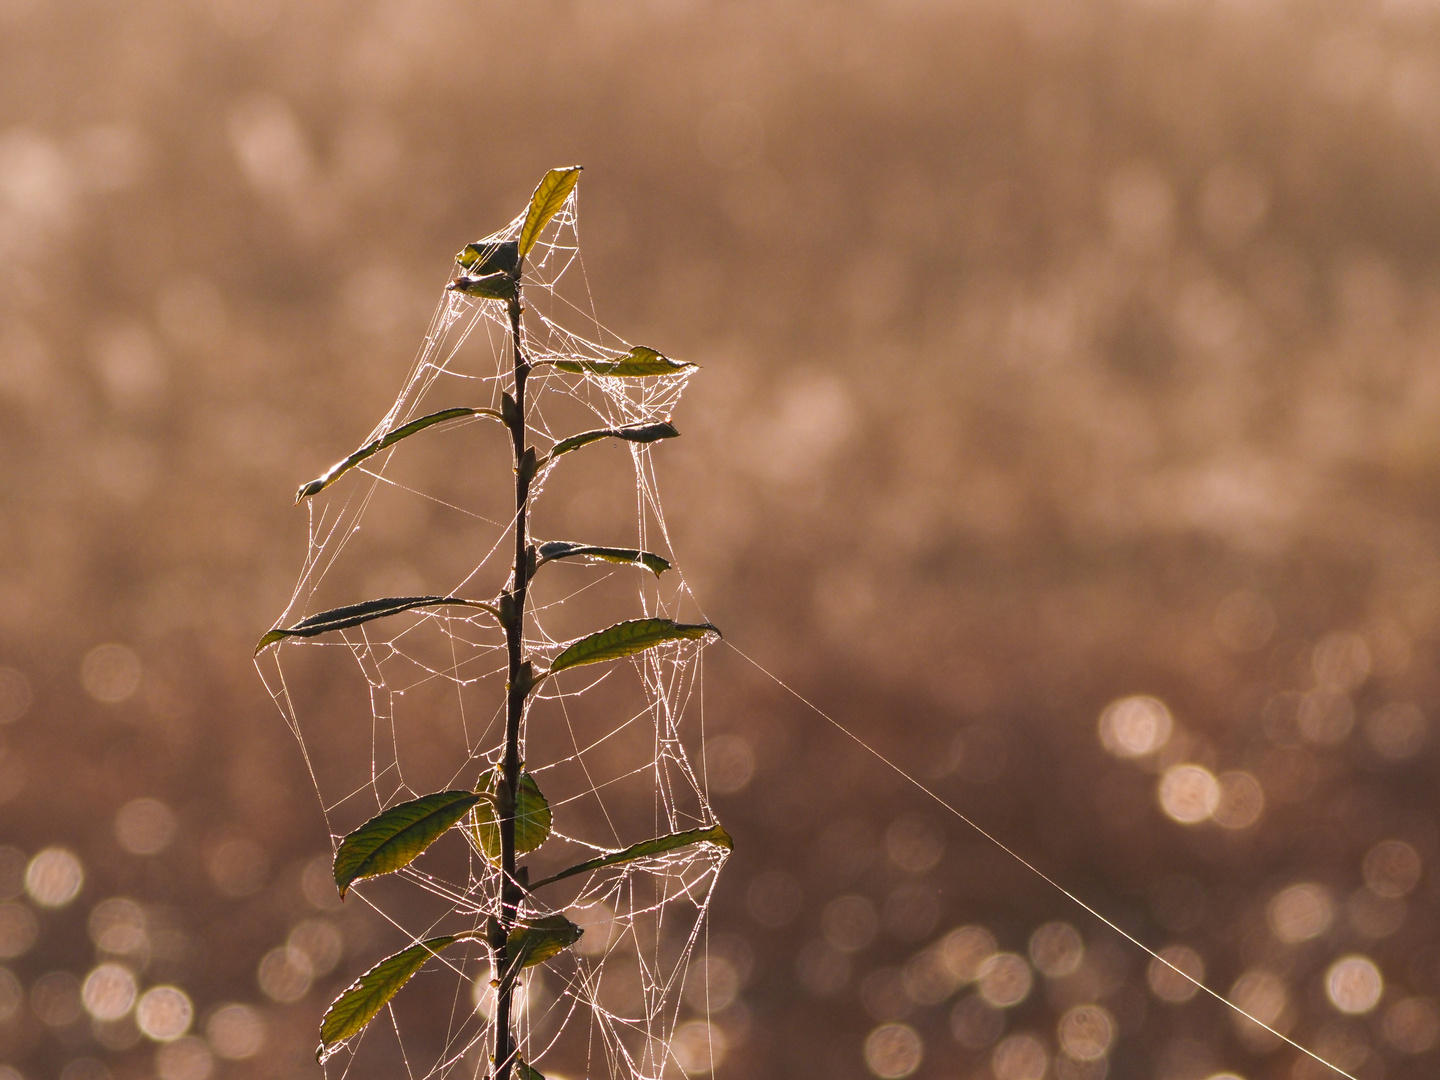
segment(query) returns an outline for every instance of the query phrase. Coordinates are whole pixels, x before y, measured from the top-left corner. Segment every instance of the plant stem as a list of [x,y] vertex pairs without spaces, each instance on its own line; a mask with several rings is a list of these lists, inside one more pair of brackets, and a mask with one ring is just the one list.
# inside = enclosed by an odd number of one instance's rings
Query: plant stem
[[[515,466],[515,562],[508,595],[506,629],[508,664],[506,730],[502,775],[496,795],[501,847],[501,914],[492,931],[491,949],[496,961],[496,977],[507,971],[511,960],[506,954],[506,939],[516,923],[522,892],[516,876],[516,808],[521,774],[520,730],[530,685],[529,668],[523,649],[526,596],[531,572],[528,535],[528,502],[534,455],[526,453],[525,386],[530,367],[523,348],[521,329],[522,307],[518,282],[508,308],[513,361],[512,371],[514,408],[508,419]],[[494,1045],[494,1080],[510,1080],[517,1051],[510,1018],[515,979],[502,979],[497,991]]]

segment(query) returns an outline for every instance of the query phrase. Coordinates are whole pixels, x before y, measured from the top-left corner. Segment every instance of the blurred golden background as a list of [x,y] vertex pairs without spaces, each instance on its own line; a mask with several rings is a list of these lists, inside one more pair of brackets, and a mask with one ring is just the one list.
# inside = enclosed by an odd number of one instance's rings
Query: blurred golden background
[[[1423,0],[1320,4],[1265,0],[1037,0],[1021,3],[528,3],[288,0],[0,0],[0,1079],[125,1080],[318,1076],[314,1029],[328,1000],[386,948],[373,915],[332,899],[325,828],[301,757],[250,663],[251,647],[287,603],[307,542],[293,488],[351,449],[391,403],[459,246],[508,222],[547,166],[583,162],[579,230],[597,311],[617,332],[703,366],[675,418],[685,437],[656,451],[675,551],[700,601],[732,642],[1176,964],[1365,1080],[1434,1076],[1440,1057],[1440,888],[1434,724],[1440,620],[1440,8]],[[713,908],[710,970],[720,1076],[1318,1079],[1328,1071],[1204,999],[915,791],[722,645],[707,654],[706,705],[721,816],[738,842]],[[420,521],[381,538],[419,565],[455,538]]]

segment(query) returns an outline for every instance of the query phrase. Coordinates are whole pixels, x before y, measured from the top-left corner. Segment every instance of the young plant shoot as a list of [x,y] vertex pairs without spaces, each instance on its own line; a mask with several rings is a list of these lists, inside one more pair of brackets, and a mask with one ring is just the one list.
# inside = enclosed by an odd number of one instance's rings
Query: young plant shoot
[[[444,592],[360,598],[297,618],[291,612],[261,638],[255,653],[276,672],[266,681],[303,745],[302,722],[280,667],[280,653],[300,647],[337,646],[355,657],[370,684],[377,728],[388,722],[396,747],[375,736],[368,787],[379,811],[334,835],[333,882],[340,897],[366,894],[370,880],[398,874],[449,900],[448,923],[417,926],[409,944],[369,967],[333,1001],[320,1024],[319,1060],[355,1046],[421,971],[457,971],[486,1017],[454,1023],[426,1076],[487,1073],[496,1080],[540,1078],[545,1056],[588,1008],[611,1076],[659,1075],[679,1016],[677,995],[713,882],[731,846],[674,734],[698,664],[698,649],[720,632],[702,618],[680,619],[681,605],[694,603],[682,584],[668,601],[655,591],[672,558],[647,547],[647,513],[656,514],[651,448],[679,434],[668,415],[695,366],[640,346],[580,338],[533,309],[526,290],[551,300],[558,275],[577,258],[573,237],[579,166],[547,171],[523,212],[504,231],[463,247],[411,378],[388,415],[360,447],[299,489],[296,501],[311,508],[312,549],[292,609],[311,602],[336,555],[359,530],[359,518],[402,445],[479,422],[504,431],[512,469],[513,515],[489,545],[510,567],[498,594],[474,595],[491,554]],[[536,701],[557,702],[569,718],[590,679],[604,679],[618,664],[638,673],[654,731],[637,730],[623,717],[606,740],[633,738],[660,746],[652,760],[657,829],[596,844],[557,832],[571,806],[588,798],[603,807],[603,783],[592,778],[588,745],[547,746],[526,734]],[[443,634],[454,664],[423,666],[422,681],[452,685],[462,723],[488,693],[495,721],[483,737],[464,727],[468,755],[442,791],[409,788],[394,713],[407,687],[391,672],[425,630]],[[541,486],[575,454],[601,444],[628,446],[642,503],[638,543],[535,539],[532,527]],[[531,598],[536,576],[555,574],[640,575],[639,612],[571,640],[554,640],[541,627],[563,598],[541,613]],[[679,980],[651,975],[641,1007],[643,1040],[627,1034],[625,1018],[600,1001],[598,965],[630,948],[638,958],[669,931],[649,928],[660,906],[681,898],[696,911],[676,958]],[[542,1039],[525,1022],[522,985],[543,964],[563,988]],[[553,434],[539,409],[545,393],[587,404],[601,424],[575,433]],[[477,327],[490,330],[496,365],[493,374],[457,378],[460,347]],[[423,870],[453,842],[469,848],[470,872],[459,883]],[[492,400],[421,403],[428,392],[486,386]],[[548,845],[578,847],[573,863],[550,861],[534,875],[526,861]],[[605,939],[585,944],[578,913],[603,911]],[[591,778],[588,790],[546,790],[571,765]],[[327,816],[352,803],[321,794]],[[385,912],[399,926],[413,921],[391,901]]]

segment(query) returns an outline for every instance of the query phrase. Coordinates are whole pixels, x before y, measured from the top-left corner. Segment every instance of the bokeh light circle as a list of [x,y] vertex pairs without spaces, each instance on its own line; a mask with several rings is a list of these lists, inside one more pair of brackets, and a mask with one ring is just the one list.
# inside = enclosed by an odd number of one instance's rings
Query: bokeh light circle
[[173,812],[164,802],[151,798],[139,798],[126,803],[116,815],[114,828],[117,841],[129,853],[140,855],[154,855],[165,849],[172,842],[178,827],[178,822]]
[[680,1025],[676,1028],[670,1047],[672,1055],[684,1074],[688,1076],[708,1074],[718,1067],[724,1057],[727,1047],[723,1033],[718,1027],[703,1020],[695,1020]]
[[1059,1043],[1066,1056],[1079,1061],[1093,1061],[1104,1057],[1109,1051],[1115,1039],[1116,1027],[1114,1019],[1107,1010],[1097,1004],[1083,1004],[1070,1009],[1062,1016],[1057,1029]]
[[1337,960],[1329,969],[1326,975],[1325,986],[1327,996],[1332,1004],[1340,1011],[1352,1015],[1360,1015],[1370,1012],[1378,1004],[1384,989],[1383,977],[1377,965],[1367,957],[1359,955],[1350,955]]
[[971,983],[978,977],[984,962],[997,952],[998,945],[993,935],[982,926],[963,926],[949,932],[938,945],[944,963],[959,984]]
[[0,903],[0,959],[10,959],[23,955],[34,944],[39,932],[39,922],[35,914],[27,905],[18,902],[6,901]]
[[134,976],[127,967],[107,962],[96,967],[87,975],[82,987],[82,1002],[87,1012],[96,1019],[102,1021],[114,1021],[126,1015],[134,1004],[137,996],[137,986]]
[[186,1036],[161,1045],[157,1051],[155,1063],[158,1080],[208,1080],[215,1071],[214,1055],[204,1039],[194,1036]]
[[1382,897],[1397,898],[1408,895],[1419,882],[1423,869],[1421,858],[1413,846],[1401,840],[1392,839],[1382,841],[1371,848],[1364,858],[1362,867],[1365,880],[1370,890]]
[[182,1037],[188,1030],[195,1014],[189,996],[175,986],[158,986],[150,989],[141,996],[135,1008],[136,1022],[141,1032],[150,1039],[161,1042],[166,1042]]
[[52,847],[41,851],[31,859],[25,874],[25,890],[35,902],[41,906],[55,908],[67,905],[78,895],[84,883],[84,871],[79,859],[68,850],[60,847]]
[[1262,815],[1265,805],[1264,791],[1259,781],[1247,771],[1231,771],[1221,774],[1217,779],[1220,791],[1220,798],[1213,814],[1213,820],[1222,827],[1234,830],[1245,829],[1256,823]]
[[227,1004],[215,1009],[205,1025],[206,1035],[211,1046],[220,1057],[231,1060],[244,1060],[255,1056],[264,1046],[266,1039],[265,1025],[260,1013],[252,1007],[242,1004]]
[[991,1068],[997,1080],[1043,1080],[1049,1067],[1049,1055],[1044,1046],[1035,1036],[1025,1033],[1008,1036],[997,1045],[991,1056]]
[[978,977],[979,993],[985,1001],[996,1008],[1007,1008],[1020,1004],[1029,994],[1034,981],[1031,970],[1025,959],[1015,953],[997,953],[986,960],[981,966]]
[[1210,819],[1220,804],[1221,791],[1216,777],[1207,769],[1197,764],[1188,763],[1172,766],[1162,775],[1158,788],[1158,797],[1162,809],[1173,821],[1188,825],[1200,824]]
[[872,1073],[883,1080],[896,1080],[911,1075],[919,1066],[923,1058],[924,1046],[919,1034],[910,1026],[903,1024],[885,1024],[873,1030],[867,1037],[864,1044],[864,1055],[866,1063]]
[[1409,1054],[1424,1053],[1434,1048],[1440,1040],[1440,1007],[1435,1000],[1427,997],[1412,997],[1400,1000],[1390,1007],[1384,1016],[1383,1029],[1386,1041],[1397,1050]]
[[1267,910],[1267,917],[1271,930],[1277,939],[1287,944],[1294,944],[1320,936],[1330,929],[1335,917],[1335,904],[1328,890],[1316,883],[1302,882],[1285,888],[1272,899]]
[[1200,955],[1191,948],[1181,945],[1172,945],[1158,950],[1159,959],[1152,959],[1147,970],[1147,980],[1152,991],[1159,999],[1175,1004],[1188,1001],[1200,991],[1196,983],[1203,983],[1205,976],[1205,965]]
[[1173,719],[1167,706],[1157,698],[1146,695],[1137,695],[1116,700],[1103,709],[1099,722],[1099,737],[1106,750],[1118,757],[1133,758],[1149,755],[1159,750],[1168,742],[1173,730]]
[[1030,958],[1036,969],[1049,978],[1058,978],[1074,973],[1079,967],[1084,957],[1084,944],[1078,931],[1068,923],[1057,921],[1042,925],[1032,934],[1029,945]]
[[139,687],[142,676],[141,664],[134,652],[123,645],[110,643],[97,646],[86,655],[81,666],[81,682],[86,692],[96,701],[106,704],[117,704],[130,698]]
[[825,939],[834,947],[842,951],[856,951],[865,947],[873,940],[878,928],[879,919],[873,902],[863,896],[852,895],[836,898],[827,904],[821,913],[821,926]]

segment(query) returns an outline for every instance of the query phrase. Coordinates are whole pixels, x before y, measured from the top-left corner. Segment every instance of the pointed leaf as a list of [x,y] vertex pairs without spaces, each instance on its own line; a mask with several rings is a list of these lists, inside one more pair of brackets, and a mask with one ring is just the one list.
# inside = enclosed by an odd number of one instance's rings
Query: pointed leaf
[[379,1011],[430,958],[455,941],[464,939],[473,935],[447,935],[426,940],[384,959],[366,972],[337,997],[326,1012],[321,1022],[321,1045],[317,1057],[323,1058],[334,1045],[360,1032]]
[[526,218],[518,238],[518,253],[523,257],[532,250],[544,226],[561,210],[578,181],[582,166],[549,170],[532,195]]
[[658,576],[670,568],[669,562],[657,554],[637,549],[600,546],[568,541],[550,541],[538,545],[537,552],[542,562],[570,558],[581,557],[623,564],[641,563]]
[[700,828],[667,835],[638,843],[622,850],[609,853],[576,865],[532,884],[531,890],[569,877],[614,865],[630,862],[663,854],[699,843],[709,843],[731,851],[733,843],[727,831],[718,823],[707,828]]
[[334,877],[342,899],[354,880],[396,871],[409,864],[480,801],[481,797],[471,792],[453,790],[435,793],[391,807],[368,821],[343,839],[334,858]]
[[516,1067],[516,1071],[518,1075],[518,1080],[546,1080],[546,1078],[536,1069],[522,1059],[517,1058]]
[[626,441],[646,444],[660,440],[679,436],[679,432],[670,423],[658,422],[659,423],[627,425],[619,428],[598,429],[577,434],[557,442],[547,458],[552,459],[594,442],[608,438],[619,438]]
[[388,448],[402,439],[437,424],[456,419],[480,415],[488,415],[498,420],[501,416],[493,409],[456,407],[439,411],[417,419],[399,427],[365,445],[346,458],[334,465],[319,477],[300,487],[296,496],[297,503],[324,490],[342,475],[366,459]]
[[289,637],[310,637],[363,624],[376,619],[420,608],[443,606],[462,606],[483,609],[498,618],[498,613],[492,604],[463,598],[432,595],[378,599],[332,609],[309,617],[291,627],[272,629],[262,637],[255,650],[257,654],[271,644]]
[[490,240],[468,244],[456,257],[457,263],[469,272],[469,276],[480,277],[494,273],[501,272],[518,277],[519,257],[517,241]]
[[[548,838],[552,823],[552,814],[548,802],[530,772],[522,771],[515,808],[515,844],[517,856],[535,850]],[[477,846],[491,862],[499,863],[501,856],[500,824],[497,791],[500,775],[498,770],[490,769],[481,775],[476,787],[476,803],[470,832]]]
[[477,276],[463,275],[457,278],[446,286],[447,291],[456,291],[475,298],[511,301],[518,295],[518,286],[515,278],[504,271]]
[[704,638],[711,634],[719,634],[719,630],[710,624],[680,624],[668,619],[653,618],[625,621],[571,643],[550,663],[549,674],[566,668],[611,660],[635,654],[666,643],[682,640]]
[[582,936],[584,930],[562,915],[557,914],[528,922],[513,929],[508,935],[506,950],[509,971],[513,974],[524,968],[543,962],[572,945]]
[[586,373],[615,377],[641,377],[682,372],[696,366],[688,362],[674,360],[650,348],[637,346],[624,356],[613,360],[554,360],[548,362],[558,370],[574,373]]

